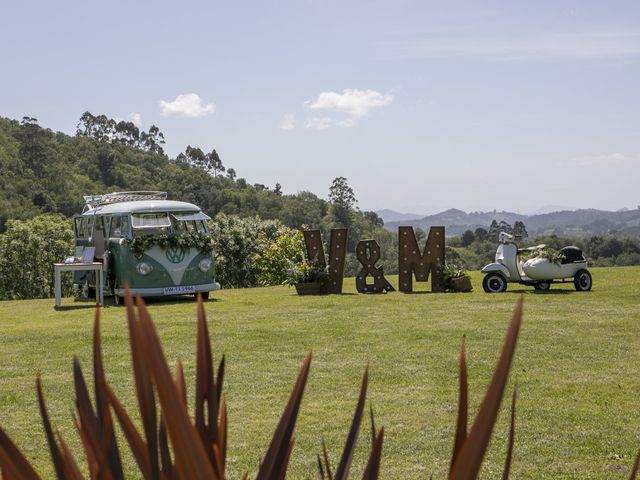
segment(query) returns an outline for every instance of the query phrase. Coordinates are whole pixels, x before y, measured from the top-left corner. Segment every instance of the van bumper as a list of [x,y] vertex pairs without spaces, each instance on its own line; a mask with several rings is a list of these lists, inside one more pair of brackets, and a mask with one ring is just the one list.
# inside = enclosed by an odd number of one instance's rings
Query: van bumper
[[[131,295],[139,295],[143,297],[162,296],[185,295],[190,294],[194,292],[189,292],[170,294],[165,294],[165,288],[161,287],[157,287],[153,288],[129,288]],[[193,286],[195,293],[202,292],[208,292],[217,290],[221,288],[219,283],[215,282],[214,283],[197,285]],[[114,294],[120,297],[124,297],[125,293],[125,289],[119,289],[114,292]]]

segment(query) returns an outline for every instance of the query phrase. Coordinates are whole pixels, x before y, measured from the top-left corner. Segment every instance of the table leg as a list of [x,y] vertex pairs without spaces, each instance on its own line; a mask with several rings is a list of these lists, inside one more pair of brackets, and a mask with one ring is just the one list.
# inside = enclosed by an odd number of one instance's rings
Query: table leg
[[101,266],[99,273],[99,286],[98,295],[100,306],[104,306],[104,273]]
[[55,304],[55,308],[60,308],[61,304],[61,274],[60,269],[56,268],[54,268],[55,273],[54,274],[54,282]]

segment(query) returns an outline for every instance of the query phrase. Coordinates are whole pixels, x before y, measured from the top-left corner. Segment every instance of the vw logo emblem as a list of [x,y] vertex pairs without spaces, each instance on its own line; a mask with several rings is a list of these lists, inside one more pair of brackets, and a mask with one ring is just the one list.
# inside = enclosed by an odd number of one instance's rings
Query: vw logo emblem
[[175,264],[179,263],[183,261],[186,253],[184,249],[177,247],[172,247],[166,250],[166,257],[168,261]]

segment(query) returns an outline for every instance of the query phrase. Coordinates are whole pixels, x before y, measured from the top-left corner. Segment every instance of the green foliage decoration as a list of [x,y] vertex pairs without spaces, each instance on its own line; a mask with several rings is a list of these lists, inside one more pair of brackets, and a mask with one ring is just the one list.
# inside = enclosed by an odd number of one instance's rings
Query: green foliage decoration
[[[54,290],[54,263],[62,261],[74,252],[74,240],[71,221],[60,215],[41,215],[28,220],[8,220],[6,233],[0,235],[0,300],[13,299],[45,298],[53,296]],[[62,295],[70,295],[72,284],[71,277],[62,275]]]
[[543,259],[548,261],[559,265],[564,258],[565,258],[564,254],[553,248],[549,247],[545,247],[540,249],[539,249],[532,252],[528,255],[523,255],[523,260],[534,259]]
[[440,278],[440,282],[442,286],[445,290],[454,290],[454,280],[464,277],[468,277],[468,274],[463,264],[458,262],[453,261],[451,262],[447,262],[443,265],[439,266],[438,273]]
[[294,285],[300,283],[318,283],[325,284],[328,280],[328,273],[326,267],[321,267],[316,260],[304,261],[296,263],[292,262],[286,272],[286,277],[283,284],[288,285]]
[[213,240],[209,234],[197,232],[184,232],[176,234],[159,234],[147,236],[139,236],[132,239],[125,240],[125,242],[133,253],[139,257],[147,250],[157,245],[164,249],[173,248],[181,248],[185,249],[192,248],[196,248],[204,254],[209,254],[213,249]]

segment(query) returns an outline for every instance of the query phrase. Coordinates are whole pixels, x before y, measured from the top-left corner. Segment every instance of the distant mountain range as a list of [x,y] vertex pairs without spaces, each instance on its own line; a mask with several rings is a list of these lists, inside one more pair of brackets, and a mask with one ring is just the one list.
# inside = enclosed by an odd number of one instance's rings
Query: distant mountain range
[[424,218],[424,214],[402,213],[387,209],[382,209],[375,212],[384,220],[385,224],[389,222],[393,222],[415,220]]
[[530,236],[554,234],[579,238],[596,234],[613,233],[623,233],[633,236],[640,237],[640,208],[634,210],[608,211],[594,209],[568,210],[532,215],[525,215],[506,211],[480,212],[472,212],[468,213],[457,209],[451,209],[432,215],[416,218],[416,215],[399,213],[391,210],[381,210],[376,213],[384,220],[386,230],[394,231],[400,226],[409,226],[418,227],[426,231],[432,226],[446,226],[447,236],[460,236],[466,229],[474,230],[480,227],[488,229],[493,220],[506,222],[512,225],[517,221],[522,221],[525,225]]

